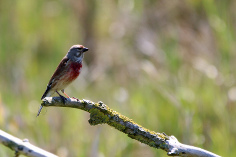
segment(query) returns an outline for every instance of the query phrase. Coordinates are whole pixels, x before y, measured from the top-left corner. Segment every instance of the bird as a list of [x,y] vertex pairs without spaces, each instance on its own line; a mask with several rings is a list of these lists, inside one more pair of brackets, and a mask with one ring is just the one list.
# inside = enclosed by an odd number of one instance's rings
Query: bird
[[[89,50],[88,48],[83,46],[84,45],[73,45],[69,50],[65,56],[61,61],[57,67],[49,82],[45,91],[41,98],[41,100],[54,94],[55,93],[57,93],[61,98],[64,104],[65,104],[66,98],[59,93],[61,91],[66,97],[71,98],[65,93],[64,89],[78,77],[81,71],[82,67],[82,63],[84,55],[84,51],[85,52]],[[42,104],[37,115],[38,117],[43,107]]]

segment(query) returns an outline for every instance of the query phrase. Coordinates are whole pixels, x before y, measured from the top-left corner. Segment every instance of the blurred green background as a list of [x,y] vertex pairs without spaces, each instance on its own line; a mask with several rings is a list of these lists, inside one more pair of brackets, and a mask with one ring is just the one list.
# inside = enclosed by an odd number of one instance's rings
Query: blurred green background
[[[116,157],[167,156],[165,151],[152,148],[131,139],[124,134],[106,125],[92,126],[88,124],[89,114],[80,110],[54,107],[44,108],[40,116],[35,118],[41,102],[41,97],[51,76],[62,58],[73,44],[82,44],[90,49],[85,55],[82,73],[78,79],[65,89],[67,94],[81,99],[88,99],[95,102],[102,101],[113,109],[130,118],[144,127],[157,132],[164,132],[169,135],[174,135],[180,142],[202,148],[223,156],[236,156],[236,67],[236,45],[235,41],[236,15],[236,1],[231,0],[207,0],[203,1],[195,0],[160,1],[150,0],[112,0],[86,0],[46,0],[34,1],[22,0],[18,1],[10,0],[1,0],[0,6],[0,129],[22,139],[27,138],[32,144],[63,157]],[[13,156],[14,152],[0,144],[0,156],[6,157]]]

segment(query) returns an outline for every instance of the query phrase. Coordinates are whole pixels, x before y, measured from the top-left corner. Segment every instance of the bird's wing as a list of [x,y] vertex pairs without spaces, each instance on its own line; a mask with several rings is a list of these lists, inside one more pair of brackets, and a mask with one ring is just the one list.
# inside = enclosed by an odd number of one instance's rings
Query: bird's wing
[[64,57],[58,66],[56,70],[52,76],[47,86],[47,88],[42,97],[41,100],[46,97],[46,96],[50,90],[50,89],[54,87],[56,83],[61,77],[68,69],[68,66],[65,66],[68,64],[69,60],[67,57]]
[[49,85],[50,83],[52,87],[54,86],[54,82],[60,79],[63,74],[64,76],[64,71],[65,73],[68,69],[68,66],[65,66],[68,64],[69,60],[67,57],[64,57],[58,66],[51,78],[49,82]]

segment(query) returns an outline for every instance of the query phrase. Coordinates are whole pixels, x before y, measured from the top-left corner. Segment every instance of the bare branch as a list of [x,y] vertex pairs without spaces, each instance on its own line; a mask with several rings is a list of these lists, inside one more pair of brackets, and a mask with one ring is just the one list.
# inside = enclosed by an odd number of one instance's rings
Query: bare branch
[[19,156],[19,154],[22,154],[29,157],[57,157],[57,156],[46,151],[31,144],[29,142],[27,139],[23,140],[17,138],[7,133],[0,130],[0,143],[1,143],[6,146],[15,151],[15,156]]
[[60,97],[45,97],[41,105],[47,107],[52,106],[77,108],[86,111],[90,113],[90,117],[89,121],[90,125],[94,125],[101,124],[105,123],[109,125],[126,134],[131,138],[137,140],[150,146],[158,149],[162,149],[166,151],[169,156],[198,157],[219,157],[219,156],[208,151],[195,147],[183,144],[182,144],[173,136],[168,136],[164,133],[158,133],[147,129],[136,123],[132,120],[111,109],[102,102],[95,103],[91,101],[87,100],[81,100],[73,98],[68,98],[64,105]]

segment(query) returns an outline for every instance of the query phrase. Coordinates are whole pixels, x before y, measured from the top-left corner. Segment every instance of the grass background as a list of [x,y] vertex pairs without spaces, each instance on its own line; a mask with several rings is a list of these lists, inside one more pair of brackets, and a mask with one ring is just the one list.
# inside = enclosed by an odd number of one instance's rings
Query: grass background
[[[125,156],[129,157],[146,156],[167,156],[166,152],[149,147],[131,139],[122,133],[106,125],[92,126],[88,125],[89,114],[79,110],[66,108],[44,108],[39,118],[35,117],[40,105],[40,99],[51,76],[62,58],[73,44],[82,44],[90,49],[85,55],[82,73],[78,79],[66,89],[67,94],[82,99],[88,99],[95,102],[102,101],[110,107],[150,130],[176,136],[180,142],[202,148],[223,156],[236,156],[236,125],[235,121],[236,115],[236,54],[235,39],[236,17],[236,2],[231,0],[222,1],[218,0],[199,1],[195,0],[170,1],[160,0],[145,0],[131,1],[119,0],[113,1],[105,0],[101,1],[95,0],[82,1],[70,0],[55,0],[27,1],[1,0],[0,5],[0,129],[22,139],[27,138],[33,144],[62,157],[77,157],[89,156],[96,157],[113,156],[118,157]],[[14,152],[0,144],[0,156],[6,157],[13,156]]]

